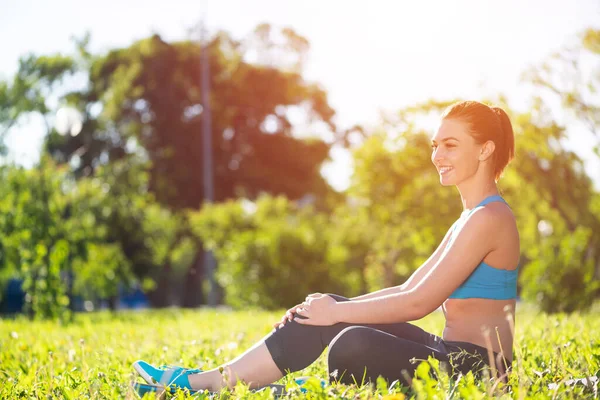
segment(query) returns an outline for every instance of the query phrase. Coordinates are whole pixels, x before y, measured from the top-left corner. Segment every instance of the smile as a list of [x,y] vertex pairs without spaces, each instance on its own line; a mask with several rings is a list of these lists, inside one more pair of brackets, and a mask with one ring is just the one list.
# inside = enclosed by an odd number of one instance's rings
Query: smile
[[442,176],[443,175],[453,170],[455,168],[451,167],[443,167],[439,168],[439,172]]

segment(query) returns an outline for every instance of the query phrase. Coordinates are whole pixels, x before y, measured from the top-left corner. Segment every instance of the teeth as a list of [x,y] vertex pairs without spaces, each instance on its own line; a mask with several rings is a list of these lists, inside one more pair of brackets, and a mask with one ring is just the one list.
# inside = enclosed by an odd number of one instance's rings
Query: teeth
[[453,167],[441,167],[440,169],[440,173],[443,174],[453,169]]

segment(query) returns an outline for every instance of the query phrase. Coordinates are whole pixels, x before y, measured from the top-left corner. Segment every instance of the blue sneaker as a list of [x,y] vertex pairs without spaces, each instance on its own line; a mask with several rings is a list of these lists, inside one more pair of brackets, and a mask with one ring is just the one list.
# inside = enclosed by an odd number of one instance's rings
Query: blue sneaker
[[133,363],[133,367],[148,384],[159,384],[165,386],[169,386],[173,385],[179,388],[192,390],[187,375],[202,372],[200,369],[189,369],[177,366],[166,366],[156,367],[141,360],[139,360]]

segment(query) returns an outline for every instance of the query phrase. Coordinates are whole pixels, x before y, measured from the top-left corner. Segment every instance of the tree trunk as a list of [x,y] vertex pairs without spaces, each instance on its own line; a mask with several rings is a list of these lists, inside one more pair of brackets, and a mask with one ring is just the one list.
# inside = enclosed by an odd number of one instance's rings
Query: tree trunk
[[112,313],[113,312],[117,310],[118,296],[116,295],[114,296],[109,296],[107,300],[109,309]]
[[204,297],[202,287],[204,271],[204,252],[202,246],[199,244],[196,255],[186,274],[183,290],[182,306],[188,308],[194,308],[204,303]]
[[156,283],[156,287],[153,291],[148,294],[148,298],[151,304],[152,308],[162,308],[170,306],[170,302],[171,282],[170,277],[172,270],[171,263],[167,262],[164,266],[160,273]]

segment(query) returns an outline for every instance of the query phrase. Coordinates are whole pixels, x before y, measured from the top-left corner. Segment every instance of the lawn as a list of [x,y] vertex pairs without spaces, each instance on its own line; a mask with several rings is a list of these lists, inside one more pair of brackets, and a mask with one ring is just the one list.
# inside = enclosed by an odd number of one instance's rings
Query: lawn
[[[51,322],[32,322],[22,319],[0,319],[0,370],[2,377],[0,384],[0,399],[24,398],[109,399],[138,398],[129,385],[138,378],[131,367],[132,362],[140,358],[155,364],[174,364],[192,367],[212,368],[236,356],[270,331],[272,323],[280,318],[283,312],[213,310],[209,309],[189,310],[129,311],[112,314],[105,312],[77,315],[74,324],[64,326]],[[600,378],[600,313],[546,315],[527,305],[518,305],[517,312],[514,370],[507,387],[494,386],[487,380],[474,381],[470,375],[452,380],[442,373],[437,381],[427,377],[428,364],[422,364],[423,379],[414,379],[412,389],[395,385],[389,388],[382,381],[377,385],[360,387],[341,385],[329,385],[322,389],[315,385],[308,385],[308,394],[302,394],[292,378],[303,375],[326,377],[325,353],[318,361],[306,369],[285,377],[279,383],[287,384],[289,398],[385,398],[392,399],[413,398],[466,398],[471,399],[492,397],[515,398],[598,398],[597,384],[572,380],[587,377]],[[273,398],[270,392],[253,393],[240,384],[233,392],[225,390],[212,398]],[[443,315],[437,312],[414,323],[440,336],[443,328]],[[209,398],[209,394],[197,394],[193,398]],[[182,392],[172,398],[186,398]]]

